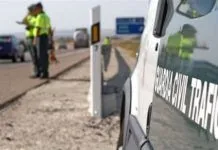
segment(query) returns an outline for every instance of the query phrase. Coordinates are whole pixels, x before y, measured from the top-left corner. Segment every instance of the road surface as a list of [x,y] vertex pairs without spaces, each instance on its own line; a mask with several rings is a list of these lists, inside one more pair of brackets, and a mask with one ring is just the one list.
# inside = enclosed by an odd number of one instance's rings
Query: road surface
[[87,111],[89,106],[88,107],[87,95],[89,88],[89,80],[90,74],[86,73],[89,71],[90,64],[88,60],[86,62],[73,69],[49,83],[30,91],[19,100],[8,107],[0,111],[0,149],[3,150],[115,150],[119,131],[119,116],[112,116],[102,120],[98,118],[92,118]]
[[[75,68],[53,80],[49,83],[32,90],[5,109],[0,110],[0,150],[15,150],[19,149],[28,150],[102,150],[115,150],[119,133],[119,115],[115,115],[115,114],[103,119],[91,117],[88,112],[89,104],[87,100],[87,96],[90,85],[89,78],[90,80],[90,61],[86,61]],[[120,86],[125,82],[124,78],[128,77],[130,71],[133,67],[135,62],[122,51],[117,49],[113,50],[110,58],[111,60],[108,67],[108,71],[104,73],[104,80],[109,85]],[[105,109],[108,106],[104,106]]]
[[[20,94],[37,85],[44,82],[43,80],[37,79],[32,79],[28,77],[31,75],[32,68],[32,64],[28,55],[27,58],[27,62],[25,63],[11,63],[11,61],[0,61],[0,105],[4,103],[9,100],[15,96]],[[58,54],[58,58],[60,62],[59,64],[54,64],[50,65],[50,76],[52,76],[58,73],[64,69],[77,62],[82,59],[87,58],[89,55],[89,50],[87,49],[82,49],[77,51],[69,50],[65,52],[61,53]]]

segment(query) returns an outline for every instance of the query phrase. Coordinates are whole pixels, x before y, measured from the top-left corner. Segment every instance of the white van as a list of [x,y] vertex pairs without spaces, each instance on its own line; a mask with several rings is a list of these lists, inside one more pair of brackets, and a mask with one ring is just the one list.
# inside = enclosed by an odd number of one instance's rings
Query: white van
[[121,115],[121,130],[118,144],[118,148],[121,147],[125,150],[148,150],[152,149],[159,150],[218,150],[218,55],[218,0],[152,0],[150,4],[147,20],[146,27],[142,36],[140,49],[136,66],[134,71],[125,84],[123,92],[123,97]]
[[79,28],[75,29],[75,31],[73,35],[74,41],[74,47],[75,49],[80,48],[88,48],[89,46],[89,37],[87,28]]

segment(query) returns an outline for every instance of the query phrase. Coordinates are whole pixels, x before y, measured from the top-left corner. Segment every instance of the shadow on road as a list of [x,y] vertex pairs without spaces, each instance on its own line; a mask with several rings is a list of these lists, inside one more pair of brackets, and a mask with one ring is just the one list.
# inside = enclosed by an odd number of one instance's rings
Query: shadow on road
[[30,63],[31,61],[32,60],[28,60],[24,62],[18,62],[14,63],[10,60],[0,60],[0,65],[8,65],[15,64],[13,65],[19,64]]
[[111,51],[112,49],[111,45],[102,45],[102,49],[103,61],[103,70],[106,71],[108,70],[108,66],[110,62],[111,55]]
[[90,82],[90,79],[86,79],[76,78],[67,79],[59,78],[52,78],[50,79],[56,81],[69,82],[76,82],[74,81],[79,82]]
[[107,83],[107,85],[111,86],[115,86],[119,88],[122,88],[126,80],[129,76],[131,71],[130,67],[128,65],[125,60],[117,49],[115,49],[115,55],[118,62],[118,70],[117,74],[112,77],[108,80],[106,81]]
[[126,62],[124,58],[122,56],[120,52],[115,48],[115,50],[114,50],[117,61],[118,67],[118,72],[112,77],[108,80],[105,81],[106,83],[107,84],[103,86],[103,94],[117,93],[116,94],[117,110],[119,113],[121,106],[121,100],[123,85],[124,85],[127,78],[129,77],[131,70],[129,66]]

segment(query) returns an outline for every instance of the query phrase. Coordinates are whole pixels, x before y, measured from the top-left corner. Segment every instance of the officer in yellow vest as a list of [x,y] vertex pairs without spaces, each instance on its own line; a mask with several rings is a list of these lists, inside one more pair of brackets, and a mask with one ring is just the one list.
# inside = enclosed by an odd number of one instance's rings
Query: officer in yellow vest
[[[193,26],[189,24],[185,24],[184,26],[183,24],[182,30],[170,36],[169,35],[168,42],[166,48],[167,55],[171,57],[171,58],[170,62],[168,59],[168,65],[174,65],[174,68],[181,68],[180,72],[181,71],[186,71],[187,73],[191,71],[192,69],[192,56],[194,52],[194,49],[198,48],[198,50],[208,50],[208,47],[205,45],[201,44],[201,45],[197,42],[197,38],[196,37],[197,31],[194,26]],[[179,62],[180,67],[176,66],[176,63]]]
[[103,45],[110,45],[110,38],[108,36],[104,38],[104,42]]
[[34,11],[35,7],[35,4],[33,4],[28,7],[28,13],[23,19],[21,22],[16,22],[19,24],[24,24],[26,27],[26,32],[25,32],[27,44],[27,48],[29,51],[32,59],[33,65],[33,75],[30,77],[36,78],[34,77],[39,77],[39,69],[37,53],[36,48],[33,44],[34,34],[34,30],[36,15]]
[[[169,35],[168,42],[166,47],[167,57],[167,64],[171,69],[180,68],[184,68],[185,65],[191,62],[190,60],[191,60],[194,49],[197,45],[196,36],[197,31],[196,30],[194,27],[188,24],[185,24],[182,28],[182,30],[170,36]],[[177,65],[182,65],[182,67],[178,67]]]
[[34,39],[33,44],[36,45],[38,53],[39,53],[39,65],[40,77],[43,78],[47,78],[49,77],[49,73],[48,69],[49,65],[48,46],[49,42],[49,38],[51,34],[51,28],[50,19],[48,15],[43,11],[43,7],[41,3],[37,3],[35,9],[35,13],[37,14],[35,22],[34,35]]
[[110,61],[111,51],[111,42],[109,37],[107,37],[109,36],[105,37],[103,42],[102,49],[102,53],[104,61],[104,71],[106,72]]

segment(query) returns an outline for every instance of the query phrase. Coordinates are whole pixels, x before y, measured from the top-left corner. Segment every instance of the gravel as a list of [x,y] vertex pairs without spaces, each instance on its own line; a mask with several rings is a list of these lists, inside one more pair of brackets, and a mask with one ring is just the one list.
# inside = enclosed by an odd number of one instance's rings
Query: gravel
[[119,132],[119,117],[115,115],[104,119],[92,118],[88,112],[88,106],[87,95],[89,88],[89,73],[86,72],[89,70],[89,62],[86,62],[77,68],[72,70],[68,73],[54,80],[51,80],[50,83],[42,86],[29,92],[18,101],[5,109],[0,110],[0,150],[115,150]]

